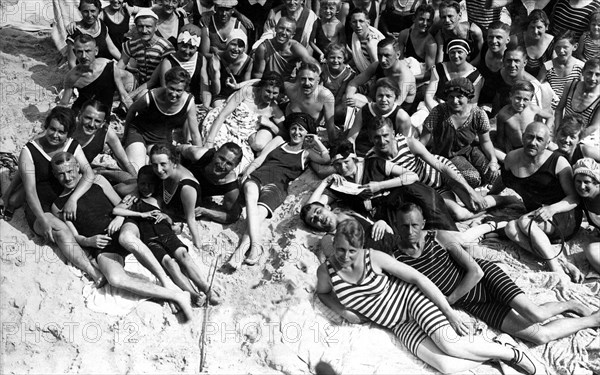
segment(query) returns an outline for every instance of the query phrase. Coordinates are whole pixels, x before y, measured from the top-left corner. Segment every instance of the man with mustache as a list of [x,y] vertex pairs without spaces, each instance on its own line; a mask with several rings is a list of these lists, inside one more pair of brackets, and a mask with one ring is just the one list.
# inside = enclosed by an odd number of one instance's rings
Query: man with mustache
[[552,245],[552,241],[567,240],[576,234],[582,220],[582,211],[577,207],[579,200],[573,185],[573,173],[570,164],[561,154],[546,150],[550,140],[550,129],[542,122],[533,122],[526,127],[522,137],[523,147],[507,153],[502,171],[502,182],[508,187],[516,191],[521,197],[528,213],[515,220],[510,221],[505,229],[505,234],[522,248],[537,255],[545,261],[551,271],[569,275],[574,282],[583,281],[583,275],[574,265],[567,262],[561,249],[557,251]]
[[242,209],[240,199],[240,191],[237,177],[235,170],[242,158],[242,148],[234,142],[227,142],[217,149],[188,145],[179,146],[182,157],[182,165],[189,169],[198,180],[202,190],[202,198],[217,196],[223,196],[223,204],[218,208],[209,208],[204,204],[195,208],[196,219],[201,218],[225,224],[231,224],[239,219]]
[[67,107],[75,88],[78,88],[78,97],[72,106],[73,112],[78,113],[83,103],[91,99],[95,99],[106,105],[109,111],[105,116],[109,117],[112,106],[114,92],[118,90],[121,100],[127,108],[132,104],[132,100],[127,93],[121,80],[122,70],[115,66],[114,62],[105,58],[97,58],[98,49],[94,38],[86,34],[80,34],[74,39],[73,51],[77,60],[77,65],[68,72],[64,81],[64,92],[59,105]]
[[[174,52],[175,50],[172,44],[167,40],[156,35],[157,28],[158,16],[152,11],[148,9],[141,9],[135,17],[135,26],[139,37],[133,40],[126,41],[123,45],[123,52],[118,67],[131,73],[128,78],[130,81],[132,73],[135,82],[133,87],[137,87],[148,81],[164,57]],[[145,91],[141,91],[132,93],[131,97],[135,100],[139,94]],[[133,65],[129,63],[133,61]]]
[[338,136],[338,131],[334,122],[334,114],[335,98],[330,90],[320,84],[320,68],[317,64],[307,63],[302,63],[298,71],[295,83],[285,83],[285,91],[290,101],[286,109],[286,115],[295,112],[301,112],[309,114],[318,124],[324,120],[329,142],[332,143]]

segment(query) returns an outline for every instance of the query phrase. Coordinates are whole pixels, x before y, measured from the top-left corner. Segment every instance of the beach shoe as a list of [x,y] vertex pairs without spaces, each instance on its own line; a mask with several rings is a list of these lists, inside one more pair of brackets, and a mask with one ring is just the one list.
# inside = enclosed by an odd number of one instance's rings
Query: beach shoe
[[517,342],[508,334],[502,333],[493,339],[493,341],[500,344],[508,347],[513,350],[513,359],[506,362],[512,366],[516,366],[529,375],[538,375],[547,374],[545,366],[531,355],[518,346]]

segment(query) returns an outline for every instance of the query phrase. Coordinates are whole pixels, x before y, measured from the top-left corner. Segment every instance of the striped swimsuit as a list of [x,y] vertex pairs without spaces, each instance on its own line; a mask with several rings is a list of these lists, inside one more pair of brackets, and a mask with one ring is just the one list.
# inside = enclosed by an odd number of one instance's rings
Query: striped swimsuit
[[582,57],[584,61],[586,61],[592,58],[600,58],[600,45],[595,43],[591,36],[589,31],[583,34],[583,55]]
[[562,95],[566,83],[575,80],[580,80],[582,72],[583,65],[582,61],[576,59],[576,60],[572,69],[566,76],[562,77],[558,75],[553,65],[552,60],[545,62],[546,74],[546,78],[558,100],[552,100],[552,108],[556,108],[558,101]]
[[576,88],[580,81],[572,81],[568,89],[564,111],[564,115],[575,114],[581,115],[583,117],[586,127],[592,125],[591,120],[595,113],[600,107],[600,97],[599,97],[587,107],[582,111],[575,111],[572,107],[572,99],[574,95]]
[[[421,182],[435,189],[440,193],[446,191],[445,185],[446,185],[442,174],[420,158],[416,156],[411,152],[406,139],[402,134],[398,134],[396,137],[398,148],[398,154],[389,161],[395,164],[401,166],[414,172],[418,175]],[[460,172],[452,162],[446,158],[439,155],[433,155],[440,163],[446,165],[455,171],[456,175],[460,175]]]
[[[484,275],[480,282],[465,295],[456,302],[456,306],[461,308],[487,323],[489,326],[499,329],[507,315],[511,310],[510,301],[523,292],[510,278],[506,273],[496,265],[488,261],[480,259],[475,259],[476,263],[483,269]],[[461,282],[466,272],[449,254],[447,250],[436,241],[436,231],[429,231],[425,238],[425,246],[422,253],[417,259],[404,254],[397,249],[393,255],[396,259],[412,267],[426,276],[448,297]]]
[[359,313],[375,323],[392,330],[412,353],[416,355],[417,349],[423,340],[442,327],[450,324],[448,320],[436,306],[420,292],[416,286],[385,274],[377,274],[371,267],[370,250],[365,249],[364,272],[362,279],[355,283],[348,282],[341,278],[328,260],[326,262],[327,269],[333,286],[333,290],[341,303],[349,310]]

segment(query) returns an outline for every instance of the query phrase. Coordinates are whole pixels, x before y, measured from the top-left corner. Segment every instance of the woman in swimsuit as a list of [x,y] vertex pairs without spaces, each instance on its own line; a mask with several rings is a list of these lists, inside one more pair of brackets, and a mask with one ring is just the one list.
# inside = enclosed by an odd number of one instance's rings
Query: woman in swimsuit
[[317,295],[323,303],[347,321],[355,324],[371,321],[391,330],[412,353],[442,373],[453,373],[473,368],[490,359],[505,361],[516,365],[529,374],[542,373],[545,368],[526,352],[516,346],[514,340],[507,335],[502,335],[489,342],[482,336],[469,335],[468,327],[450,306],[446,298],[430,280],[412,268],[384,253],[363,248],[365,235],[361,225],[354,219],[350,218],[337,225],[334,241],[334,252],[317,270]]
[[587,61],[584,65],[582,71],[583,80],[574,80],[566,84],[563,92],[565,93],[561,98],[555,112],[555,127],[561,126],[563,116],[569,114],[579,114],[584,117],[587,128],[582,138],[589,137],[599,138],[600,116],[600,58],[595,58]]
[[550,22],[545,12],[540,9],[534,9],[528,17],[528,21],[526,31],[521,34],[518,39],[519,44],[525,45],[527,53],[525,71],[538,78],[538,80],[542,80],[545,75],[545,71],[541,72],[545,62],[552,59],[554,37],[546,32]]
[[597,272],[600,272],[600,177],[600,166],[597,162],[590,158],[585,158],[578,161],[573,167],[575,190],[580,197],[583,210],[587,217],[589,225],[594,229],[595,238],[584,246],[584,253],[590,264]]

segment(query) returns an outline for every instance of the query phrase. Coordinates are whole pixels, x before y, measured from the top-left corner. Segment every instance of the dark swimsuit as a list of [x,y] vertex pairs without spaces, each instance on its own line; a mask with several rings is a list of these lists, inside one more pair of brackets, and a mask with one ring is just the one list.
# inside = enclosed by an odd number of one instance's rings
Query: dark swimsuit
[[238,179],[224,184],[215,184],[207,178],[206,179],[204,169],[211,161],[216,153],[216,149],[210,149],[198,160],[194,162],[183,159],[182,161],[182,165],[192,172],[192,173],[198,180],[200,184],[203,196],[217,196],[224,195],[239,188]]
[[82,149],[86,158],[91,165],[96,156],[103,152],[106,141],[108,130],[107,126],[103,126],[96,132],[90,142],[83,146],[82,145]]
[[[195,68],[189,84],[189,91],[193,96],[196,104],[202,104],[201,89],[201,74],[203,59],[199,52],[197,55],[197,60]],[[181,67],[180,62],[175,58],[173,54],[170,54],[166,56],[172,67],[178,66]]]
[[165,205],[168,210],[173,212],[177,215],[183,217],[185,214],[185,212],[181,198],[181,191],[184,186],[190,186],[195,189],[197,193],[196,204],[195,206],[198,207],[201,202],[201,188],[198,182],[190,179],[184,179],[180,180],[175,191],[168,202],[164,198],[164,183],[159,185],[158,193],[163,198]]
[[114,78],[114,61],[110,61],[105,67],[101,74],[93,81],[87,85],[78,89],[79,93],[78,97],[72,106],[72,110],[76,113],[78,113],[85,102],[92,99],[98,100],[108,107],[108,112],[106,115],[106,119],[110,116],[112,107],[114,94],[117,89]]
[[121,23],[116,23],[111,20],[108,15],[105,9],[103,9],[104,16],[103,17],[103,21],[106,25],[108,30],[108,34],[116,47],[122,53],[122,44],[126,41],[125,35],[129,30],[130,15],[127,11],[127,8],[124,7],[124,18]]
[[425,58],[420,56],[417,54],[411,39],[410,31],[412,30],[412,27],[409,31],[406,42],[404,44],[405,48],[404,49],[404,57],[411,57],[415,58],[418,62],[423,63],[425,63]]

